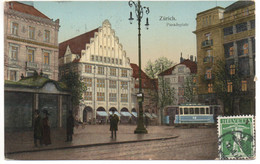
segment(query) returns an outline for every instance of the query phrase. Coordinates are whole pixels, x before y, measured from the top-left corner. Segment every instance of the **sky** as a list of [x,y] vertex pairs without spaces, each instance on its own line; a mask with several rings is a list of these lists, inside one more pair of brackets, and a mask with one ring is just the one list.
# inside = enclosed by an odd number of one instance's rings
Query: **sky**
[[[148,60],[154,61],[161,56],[164,56],[177,63],[179,62],[180,53],[182,52],[184,58],[188,58],[188,55],[196,55],[196,36],[192,33],[196,28],[196,14],[205,10],[218,6],[226,7],[235,1],[141,1],[141,5],[144,6],[149,7],[150,11],[148,15],[144,14],[142,21],[141,28],[142,68],[144,68]],[[53,20],[60,19],[59,43],[101,26],[103,21],[107,18],[110,22],[112,27],[119,38],[119,42],[123,45],[123,48],[130,59],[130,63],[138,63],[138,27],[137,20],[130,24],[128,19],[131,11],[134,13],[134,7],[130,8],[127,1],[56,1],[34,1],[34,7]],[[176,20],[166,21],[160,20],[161,16],[168,17],[174,17]],[[150,25],[148,31],[145,27],[145,23],[146,17],[148,17]],[[182,23],[187,25],[180,27],[167,25],[176,23],[182,24]],[[133,13],[133,16],[136,20],[136,16]]]

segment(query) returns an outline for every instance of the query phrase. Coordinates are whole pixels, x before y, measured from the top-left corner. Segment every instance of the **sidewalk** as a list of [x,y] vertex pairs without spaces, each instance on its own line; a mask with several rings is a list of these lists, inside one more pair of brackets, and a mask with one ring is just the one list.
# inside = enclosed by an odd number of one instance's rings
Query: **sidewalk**
[[80,127],[74,129],[73,142],[65,142],[66,138],[66,129],[51,129],[51,136],[52,144],[47,146],[43,145],[42,147],[34,147],[33,140],[33,132],[31,131],[25,132],[21,132],[5,133],[5,154],[11,154],[25,152],[29,152],[49,150],[54,150],[72,148],[77,148],[94,146],[124,143],[138,142],[156,140],[169,139],[176,138],[179,136],[173,133],[173,127],[161,126],[149,126],[147,129],[149,134],[134,134],[134,130],[136,129],[136,125],[119,125],[119,130],[117,133],[117,139],[111,139],[110,136],[109,125],[87,125]]

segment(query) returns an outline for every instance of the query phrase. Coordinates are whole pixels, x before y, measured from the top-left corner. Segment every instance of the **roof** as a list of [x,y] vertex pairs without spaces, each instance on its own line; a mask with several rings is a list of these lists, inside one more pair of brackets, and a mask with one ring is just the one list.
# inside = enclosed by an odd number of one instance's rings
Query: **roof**
[[219,9],[224,10],[224,8],[219,6],[217,6],[215,7],[210,9],[197,13],[197,16],[208,12],[211,11],[216,10],[214,9]]
[[246,0],[242,1],[238,1],[232,4],[225,8],[225,13],[234,11],[235,10],[239,10],[237,9],[243,8],[250,5],[254,5],[256,3],[253,1],[249,1],[251,0],[245,1]]
[[[86,44],[90,43],[90,39],[94,37],[95,32],[98,32],[98,28],[97,28],[93,30],[80,35],[68,40],[63,42],[59,44],[59,58],[64,57],[67,47],[68,46],[69,46],[71,51],[73,54],[77,54],[81,56],[81,51],[86,48]],[[80,60],[77,60],[73,62],[77,62]]]
[[32,6],[30,5],[25,4],[20,2],[14,1],[11,1],[6,3],[9,3],[9,9],[13,10],[27,14],[43,18],[50,19],[50,18],[45,15]]
[[[141,70],[142,86],[142,88],[150,89],[154,89],[154,84],[156,87],[157,89],[158,83],[157,81],[156,83],[156,79],[151,79]],[[130,65],[133,71],[132,77],[136,78],[135,79],[139,78],[139,66],[137,64],[131,63],[130,64]],[[139,83],[137,84],[135,84],[135,88],[139,88]]]
[[172,74],[172,72],[176,66],[184,64],[182,65],[184,65],[190,69],[191,73],[196,74],[197,72],[197,64],[194,62],[188,59],[187,59],[182,62],[164,71],[159,74],[159,76],[170,75]]

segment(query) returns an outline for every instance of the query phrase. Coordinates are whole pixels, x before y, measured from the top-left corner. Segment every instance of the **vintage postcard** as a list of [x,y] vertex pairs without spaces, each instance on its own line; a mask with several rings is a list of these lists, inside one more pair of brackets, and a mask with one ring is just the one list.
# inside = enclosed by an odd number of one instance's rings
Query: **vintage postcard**
[[119,1],[62,1],[58,0],[40,1],[5,1],[3,5],[3,77],[4,152],[4,161],[37,160],[217,160],[256,160],[255,118],[256,108],[256,48],[255,44],[256,24],[256,5],[254,0],[231,0],[221,1],[217,0],[199,1],[145,1],[141,0]]

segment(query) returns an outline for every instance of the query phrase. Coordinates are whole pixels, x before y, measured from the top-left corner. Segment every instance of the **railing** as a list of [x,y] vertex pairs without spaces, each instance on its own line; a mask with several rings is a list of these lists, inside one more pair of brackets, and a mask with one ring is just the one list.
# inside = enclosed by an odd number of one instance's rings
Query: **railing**
[[31,68],[35,69],[38,68],[38,64],[33,62],[26,62],[26,66],[27,68]]
[[10,66],[14,66],[18,65],[18,60],[10,59],[9,59],[8,63]]
[[42,65],[42,69],[46,71],[50,71],[50,65],[44,64]]
[[202,42],[202,47],[214,46],[213,45],[213,40],[206,40]]

